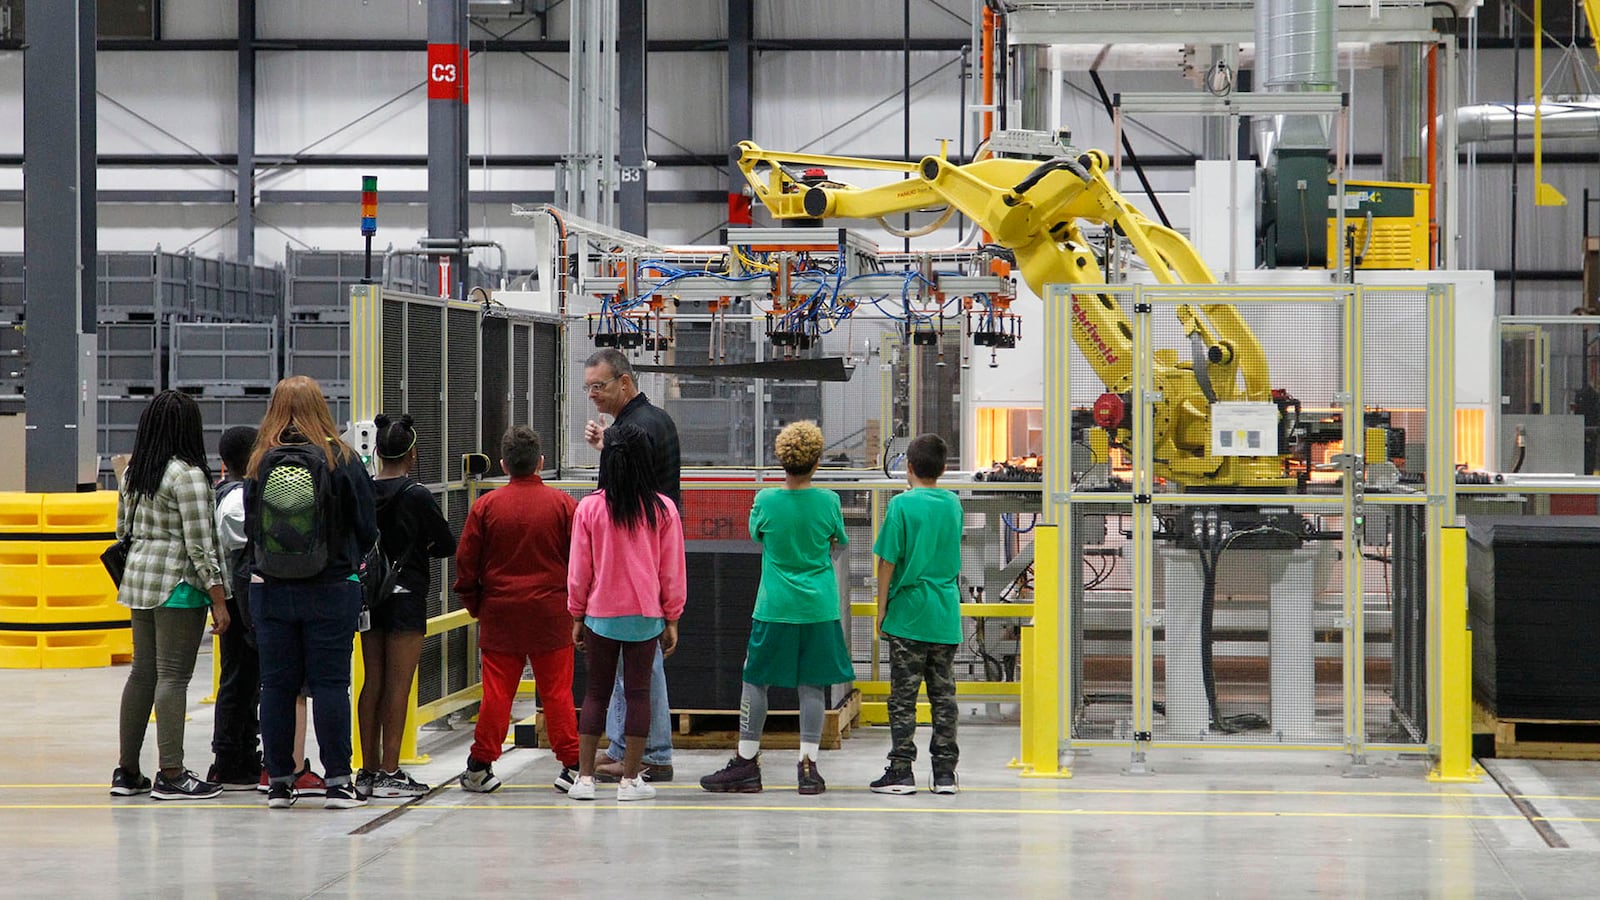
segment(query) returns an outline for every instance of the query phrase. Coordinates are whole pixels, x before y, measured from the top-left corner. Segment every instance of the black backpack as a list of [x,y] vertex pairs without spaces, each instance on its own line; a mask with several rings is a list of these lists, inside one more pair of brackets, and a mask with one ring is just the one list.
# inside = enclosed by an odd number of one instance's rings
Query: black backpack
[[[380,608],[391,600],[399,583],[400,574],[404,565],[414,553],[415,536],[407,529],[399,528],[406,535],[405,550],[400,557],[391,559],[383,548],[384,541],[382,535],[364,557],[361,573],[365,607],[375,610]],[[388,502],[398,504],[408,492],[421,485],[412,481]]]
[[381,536],[364,558],[360,575],[364,597],[364,605],[370,609],[377,609],[383,606],[393,597],[400,573],[400,561],[389,559],[382,546]]
[[329,563],[329,531],[335,527],[337,505],[331,476],[324,451],[310,444],[286,444],[269,450],[260,460],[257,478],[247,488],[246,505],[247,536],[251,544],[256,570],[265,576],[278,579],[301,580],[317,577]]

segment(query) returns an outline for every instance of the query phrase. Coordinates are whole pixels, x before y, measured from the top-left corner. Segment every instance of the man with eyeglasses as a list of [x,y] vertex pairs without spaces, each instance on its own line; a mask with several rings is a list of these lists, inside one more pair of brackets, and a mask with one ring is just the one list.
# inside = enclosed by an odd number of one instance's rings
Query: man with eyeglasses
[[[587,421],[583,435],[590,446],[603,452],[603,435],[608,425],[600,423],[599,416],[613,416],[612,425],[633,425],[648,435],[654,459],[658,491],[672,499],[681,514],[679,440],[674,421],[665,411],[655,405],[639,390],[632,367],[625,354],[607,347],[594,352],[585,360],[583,389],[596,408],[597,418]],[[645,748],[643,778],[647,781],[671,781],[673,777],[670,704],[667,693],[662,654],[658,646],[652,670],[650,726]],[[596,767],[596,780],[613,783],[621,778],[625,739],[623,733],[624,706],[620,666],[607,717],[608,747],[605,760]]]

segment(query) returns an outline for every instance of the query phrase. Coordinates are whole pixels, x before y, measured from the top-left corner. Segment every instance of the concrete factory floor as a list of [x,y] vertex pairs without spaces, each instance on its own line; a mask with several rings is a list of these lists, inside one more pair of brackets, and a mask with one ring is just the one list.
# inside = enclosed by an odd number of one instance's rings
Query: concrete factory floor
[[[793,750],[767,753],[765,794],[705,795],[695,782],[730,755],[724,751],[679,751],[674,781],[654,801],[619,804],[605,785],[594,803],[571,802],[548,786],[558,768],[547,751],[514,750],[496,768],[508,785],[493,795],[468,795],[449,782],[462,767],[471,728],[425,732],[422,748],[433,760],[410,771],[438,789],[416,802],[376,801],[362,810],[332,811],[309,799],[286,811],[269,811],[257,793],[227,793],[212,801],[177,803],[107,796],[116,745],[116,710],[126,667],[97,670],[0,670],[0,854],[6,896],[501,896],[1004,897],[1594,897],[1600,874],[1600,763],[1489,761],[1499,778],[1472,785],[1431,785],[1423,760],[1380,758],[1373,779],[1342,778],[1344,757],[1335,753],[1157,752],[1153,777],[1124,776],[1127,753],[1110,749],[1077,758],[1072,780],[1024,780],[1006,766],[1018,743],[1015,725],[972,725],[962,728],[961,794],[937,797],[926,790],[927,763],[919,764],[916,796],[879,796],[865,787],[882,769],[888,729],[864,727],[819,762],[830,789],[817,798],[793,792]],[[195,683],[186,738],[190,767],[205,774],[212,708],[200,702],[210,686]],[[153,766],[154,729],[144,755]],[[197,669],[209,673],[209,649]]]

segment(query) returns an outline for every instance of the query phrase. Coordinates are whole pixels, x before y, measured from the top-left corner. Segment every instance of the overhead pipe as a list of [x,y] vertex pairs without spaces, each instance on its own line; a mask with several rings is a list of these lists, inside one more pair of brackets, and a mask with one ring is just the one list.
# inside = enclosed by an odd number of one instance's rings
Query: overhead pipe
[[[1535,115],[1535,103],[1515,104],[1483,104],[1459,108],[1455,111],[1459,144],[1494,142],[1515,139],[1517,132],[1530,127]],[[1540,103],[1543,135],[1548,138],[1600,137],[1600,97],[1583,96],[1564,99],[1560,97]]]

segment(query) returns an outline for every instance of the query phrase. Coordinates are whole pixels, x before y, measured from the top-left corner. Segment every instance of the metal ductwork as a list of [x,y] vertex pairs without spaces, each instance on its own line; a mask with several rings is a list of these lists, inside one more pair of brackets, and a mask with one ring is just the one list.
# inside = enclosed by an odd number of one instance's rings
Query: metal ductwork
[[[1534,103],[1525,103],[1514,106],[1507,104],[1487,104],[1460,108],[1456,111],[1458,144],[1512,140],[1514,129],[1531,138],[1535,110]],[[1600,138],[1600,96],[1549,99],[1539,104],[1543,136],[1548,139],[1575,138]]]
[[[1329,124],[1325,116],[1296,115],[1270,118],[1256,125],[1259,152],[1266,163],[1262,218],[1268,265],[1317,267],[1327,264],[1326,218],[1330,193],[1328,181]],[[1336,0],[1261,0],[1257,5],[1256,90],[1267,93],[1325,93],[1337,88],[1335,12]]]
[[[1258,36],[1258,60],[1264,60],[1264,70],[1257,69],[1258,90],[1273,93],[1329,92],[1336,88],[1335,61],[1335,0],[1265,0],[1258,4],[1258,28],[1265,24],[1268,33]],[[1299,147],[1328,147],[1327,123],[1322,116],[1284,116],[1277,133],[1278,144]]]

